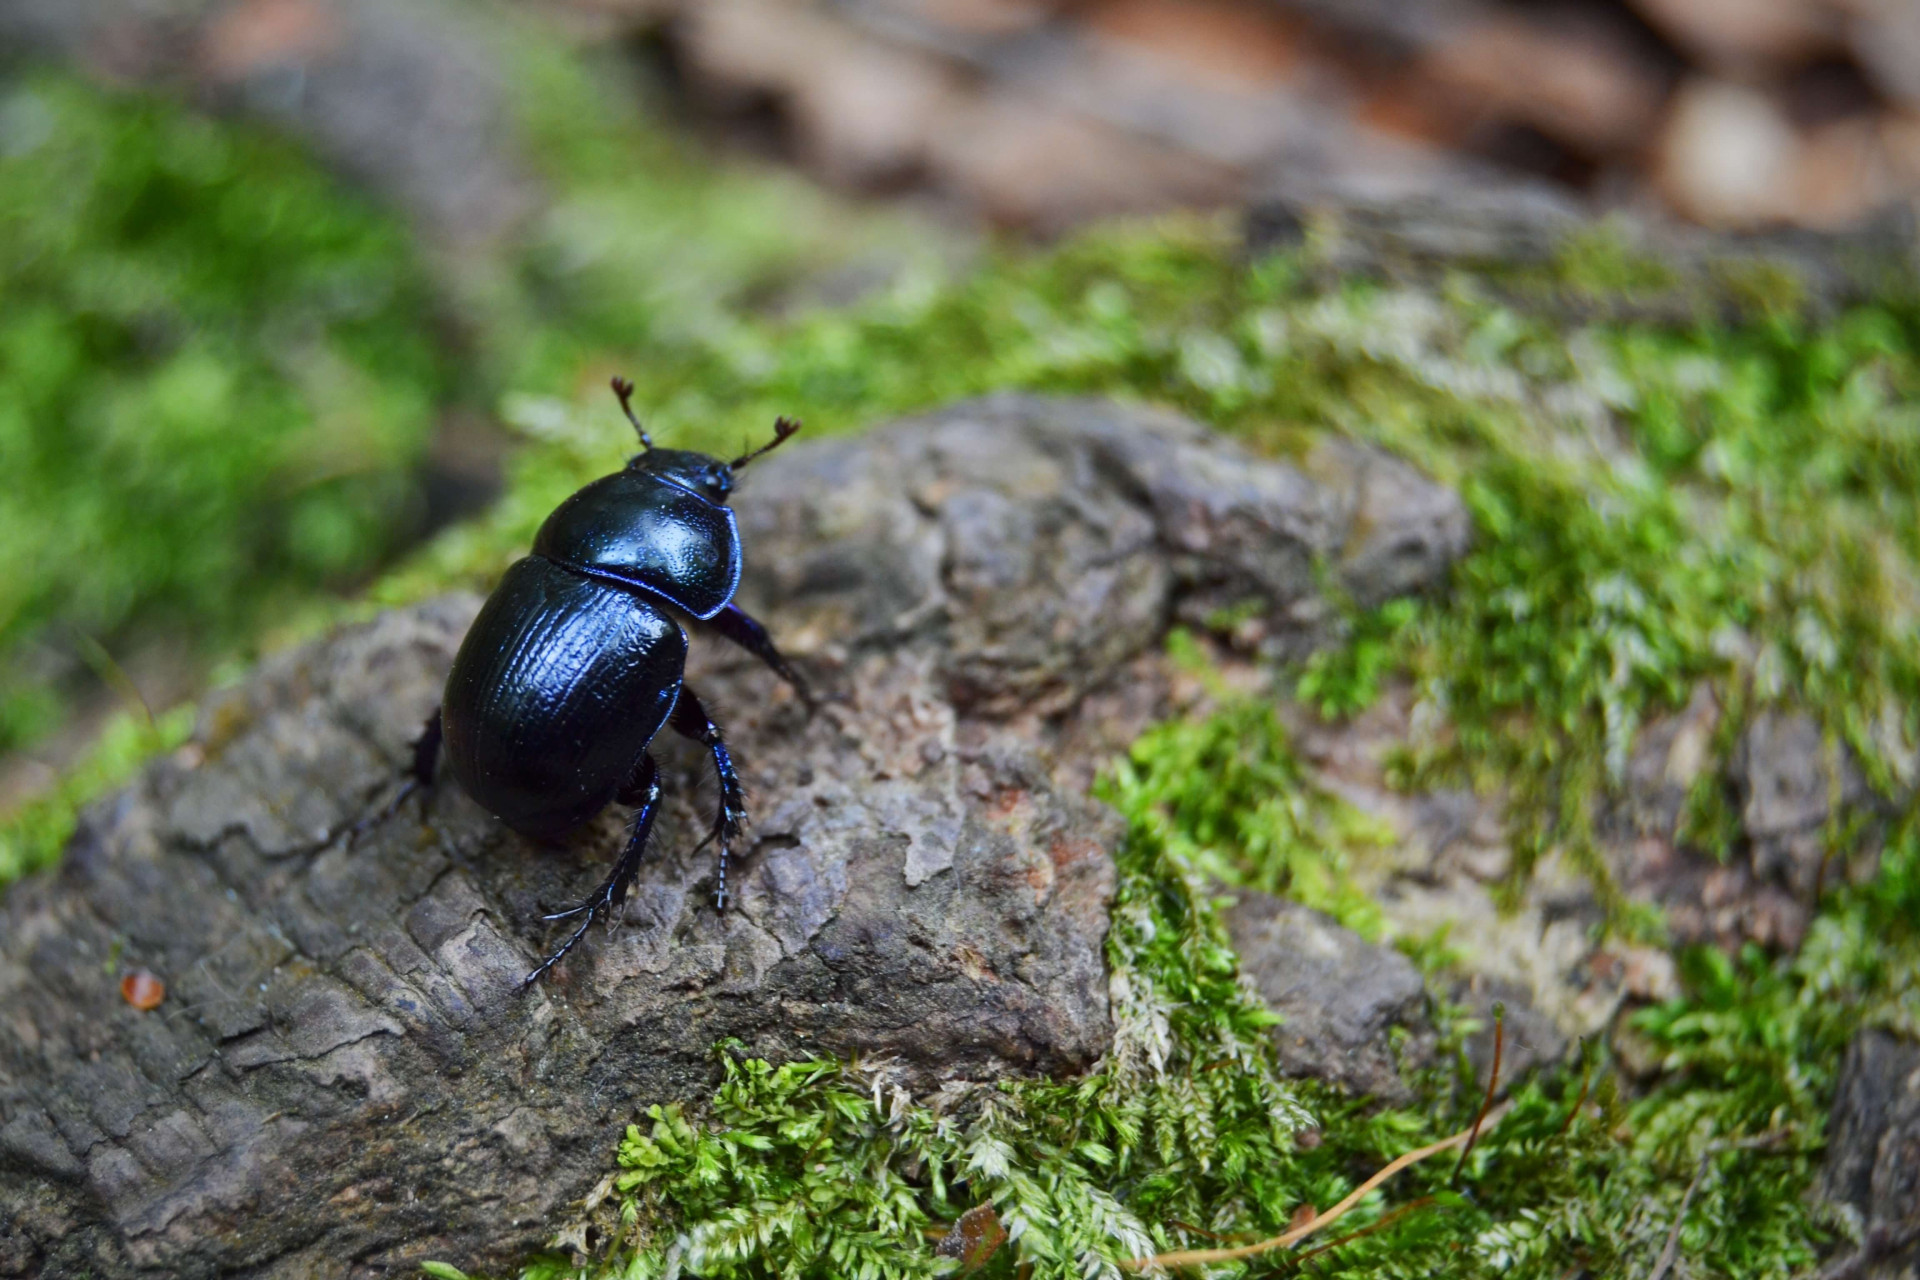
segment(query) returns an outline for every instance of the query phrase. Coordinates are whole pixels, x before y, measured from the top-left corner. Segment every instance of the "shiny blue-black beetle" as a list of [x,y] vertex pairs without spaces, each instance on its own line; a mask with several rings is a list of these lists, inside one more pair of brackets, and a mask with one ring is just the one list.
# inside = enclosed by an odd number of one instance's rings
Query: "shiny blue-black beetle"
[[707,841],[719,843],[716,909],[725,910],[728,854],[745,818],[743,790],[721,732],[683,678],[688,639],[669,609],[696,617],[761,659],[811,706],[810,692],[759,623],[731,602],[741,575],[742,551],[735,515],[726,505],[735,471],[788,439],[800,425],[781,417],[771,442],[730,462],[688,451],[656,449],[631,406],[632,384],[616,377],[611,384],[643,447],[624,469],[585,486],[558,507],[537,533],[531,554],[510,566],[470,627],[451,668],[442,702],[415,744],[409,779],[387,812],[414,790],[429,786],[443,745],[453,776],[478,803],[523,835],[550,840],[583,825],[613,801],[636,807],[630,837],[609,876],[584,902],[544,919],[583,918],[570,937],[524,980],[530,986],[578,944],[596,916],[618,911],[637,873],[660,805],[658,768],[647,748],[663,726],[703,744],[712,754],[718,780],[718,812]]

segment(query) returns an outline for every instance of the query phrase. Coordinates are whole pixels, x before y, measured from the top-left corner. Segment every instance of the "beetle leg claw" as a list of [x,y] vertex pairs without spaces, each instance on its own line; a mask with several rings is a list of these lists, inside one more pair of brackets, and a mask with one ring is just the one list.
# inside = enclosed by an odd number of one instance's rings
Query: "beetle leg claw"
[[608,878],[583,902],[567,910],[541,916],[546,921],[585,917],[564,943],[522,980],[522,990],[529,989],[572,950],[582,940],[596,917],[604,911],[610,919],[623,903],[643,857],[661,800],[657,766],[650,754],[641,759],[628,792],[640,799],[628,841]]
[[353,848],[361,836],[373,828],[383,824],[397,812],[408,797],[420,789],[417,781],[410,778],[380,810],[353,823],[347,830],[346,844],[349,849]]

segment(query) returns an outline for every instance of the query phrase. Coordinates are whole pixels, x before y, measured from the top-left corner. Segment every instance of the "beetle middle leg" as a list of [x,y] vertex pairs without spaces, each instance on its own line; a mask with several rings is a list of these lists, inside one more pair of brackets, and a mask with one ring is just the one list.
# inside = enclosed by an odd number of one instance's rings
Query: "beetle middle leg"
[[712,754],[717,776],[719,794],[718,809],[714,825],[705,843],[717,840],[719,844],[716,910],[724,911],[728,900],[727,875],[731,842],[739,837],[746,816],[744,788],[735,769],[721,730],[711,719],[692,688],[683,685],[669,724],[676,732],[707,747]]
[[583,902],[567,910],[545,915],[541,919],[552,921],[584,916],[579,926],[561,946],[523,980],[523,986],[529,987],[570,952],[584,936],[596,916],[603,913],[610,918],[622,906],[641,864],[661,802],[657,765],[650,753],[643,756],[631,780],[616,797],[621,803],[636,805],[629,839],[613,869],[604,882]]

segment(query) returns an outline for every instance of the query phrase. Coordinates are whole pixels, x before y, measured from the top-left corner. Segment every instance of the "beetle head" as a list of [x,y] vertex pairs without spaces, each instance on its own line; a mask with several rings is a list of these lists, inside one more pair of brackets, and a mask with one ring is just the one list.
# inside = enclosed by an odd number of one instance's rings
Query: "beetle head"
[[681,450],[655,449],[646,431],[631,406],[632,382],[617,376],[610,383],[643,446],[643,452],[629,459],[629,470],[655,475],[715,503],[725,503],[733,488],[733,472],[776,447],[800,429],[801,423],[782,417],[776,419],[774,439],[766,444],[726,463],[705,454]]
[[730,465],[708,455],[690,451],[654,448],[632,458],[628,463],[629,470],[654,475],[715,503],[725,503],[733,488],[732,470]]

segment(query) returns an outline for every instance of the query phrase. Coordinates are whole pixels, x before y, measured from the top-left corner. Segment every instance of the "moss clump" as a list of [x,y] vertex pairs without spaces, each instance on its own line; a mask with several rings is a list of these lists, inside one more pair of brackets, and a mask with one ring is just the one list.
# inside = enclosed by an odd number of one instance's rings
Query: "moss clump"
[[[1277,1080],[1262,1031],[1271,1020],[1237,984],[1216,911],[1191,858],[1200,849],[1246,878],[1262,873],[1261,853],[1234,835],[1250,806],[1230,787],[1209,799],[1193,790],[1190,743],[1165,730],[1149,736],[1100,789],[1129,819],[1109,960],[1114,974],[1116,1041],[1109,1058],[1080,1081],[1006,1081],[916,1102],[890,1084],[886,1068],[809,1060],[776,1067],[723,1046],[724,1083],[705,1108],[654,1107],[619,1147],[623,1232],[610,1257],[583,1267],[560,1257],[533,1263],[526,1276],[911,1277],[954,1273],[934,1244],[968,1209],[990,1204],[1009,1239],[978,1272],[994,1276],[1120,1276],[1127,1261],[1153,1251],[1271,1238],[1301,1205],[1329,1206],[1390,1158],[1469,1122],[1479,1095],[1458,1064],[1434,1073],[1422,1107],[1376,1112],[1317,1087]],[[1600,1055],[1524,1085],[1457,1174],[1451,1157],[1414,1168],[1369,1198],[1314,1247],[1313,1275],[1362,1277],[1644,1275],[1679,1221],[1683,1254],[1697,1275],[1790,1277],[1814,1263],[1830,1229],[1803,1194],[1815,1169],[1838,1051],[1863,1020],[1898,1017],[1920,976],[1920,938],[1913,926],[1920,844],[1902,832],[1882,883],[1837,900],[1797,959],[1689,957],[1689,996],[1639,1014],[1635,1027],[1664,1065],[1664,1077],[1638,1101],[1623,1098]],[[1294,1274],[1302,1255],[1279,1253],[1212,1274]],[[1252,713],[1228,706],[1206,727],[1223,732]],[[1473,1028],[1454,1017],[1449,1045]],[[1275,764],[1270,743],[1246,754]]]
[[1325,913],[1369,940],[1380,937],[1385,923],[1380,907],[1351,878],[1355,862],[1393,842],[1391,829],[1314,784],[1291,750],[1288,732],[1271,702],[1234,698],[1220,712],[1196,721],[1175,721],[1149,731],[1116,767],[1115,786],[1154,797],[1154,808],[1167,819],[1158,835],[1181,864],[1226,885],[1283,894]]
[[231,644],[257,626],[263,601],[350,580],[373,564],[414,517],[410,471],[421,454],[448,369],[432,338],[431,298],[407,234],[285,144],[246,128],[214,124],[156,100],[116,98],[66,77],[38,73],[0,84],[0,428],[0,677],[0,751],[28,744],[60,722],[62,693],[27,661],[37,640],[113,635],[135,618]]

